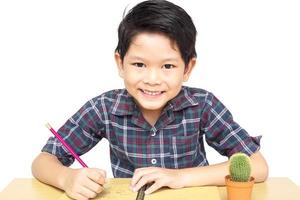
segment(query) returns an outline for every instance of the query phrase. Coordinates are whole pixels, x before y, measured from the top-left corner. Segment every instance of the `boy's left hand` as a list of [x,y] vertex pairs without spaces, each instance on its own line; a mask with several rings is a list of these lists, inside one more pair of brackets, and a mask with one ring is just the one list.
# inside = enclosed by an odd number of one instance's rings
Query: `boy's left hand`
[[131,189],[136,192],[144,185],[148,183],[153,183],[145,192],[145,194],[149,194],[155,191],[164,186],[166,186],[170,188],[181,188],[185,185],[183,185],[182,177],[182,173],[179,173],[180,169],[170,169],[154,167],[147,167],[145,168],[139,168],[135,170],[131,183]]

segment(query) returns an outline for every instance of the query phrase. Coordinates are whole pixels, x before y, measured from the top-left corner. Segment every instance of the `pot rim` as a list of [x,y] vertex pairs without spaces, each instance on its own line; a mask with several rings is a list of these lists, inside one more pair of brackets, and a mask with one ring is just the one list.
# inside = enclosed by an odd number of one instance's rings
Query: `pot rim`
[[226,186],[237,187],[252,187],[254,185],[254,181],[255,181],[254,177],[251,176],[249,181],[245,182],[237,182],[233,181],[230,179],[230,175],[226,175],[228,176],[225,176],[225,182]]

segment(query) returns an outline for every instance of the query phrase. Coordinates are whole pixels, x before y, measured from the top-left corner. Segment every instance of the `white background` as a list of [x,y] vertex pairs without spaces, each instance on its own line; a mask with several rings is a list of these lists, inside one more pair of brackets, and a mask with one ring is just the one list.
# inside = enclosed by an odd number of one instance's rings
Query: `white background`
[[[0,5],[0,130],[1,137],[0,150],[1,154],[0,191],[14,178],[31,177],[31,163],[51,134],[43,125],[48,121],[56,130],[89,99],[111,89],[123,87],[123,82],[118,76],[113,56],[117,41],[117,27],[122,17],[123,11],[127,4],[131,7],[135,4],[131,1],[68,1],[60,0],[44,1],[40,0],[32,1],[1,0]],[[198,30],[197,44],[198,62],[190,80],[187,85],[206,89],[213,92],[231,111],[236,121],[252,135],[263,135],[261,151],[268,161],[270,168],[270,176],[287,176],[300,186],[299,159],[299,129],[300,97],[299,93],[300,41],[300,6],[298,1],[284,0],[278,1],[255,0],[249,1],[243,0],[179,1],[173,1],[181,6],[191,15]],[[109,160],[108,143],[103,140],[92,150],[82,157],[89,166],[107,169],[109,177],[112,177]],[[211,164],[227,160],[208,147],[208,158]],[[76,162],[72,167],[80,167]]]

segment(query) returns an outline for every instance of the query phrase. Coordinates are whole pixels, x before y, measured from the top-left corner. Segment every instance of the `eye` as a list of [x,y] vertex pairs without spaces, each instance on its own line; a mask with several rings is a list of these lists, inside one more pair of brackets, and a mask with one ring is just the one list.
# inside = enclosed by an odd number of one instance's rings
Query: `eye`
[[163,68],[167,69],[171,69],[175,67],[174,65],[170,64],[167,64],[163,65]]
[[146,66],[142,63],[135,63],[131,64],[139,68],[145,67]]

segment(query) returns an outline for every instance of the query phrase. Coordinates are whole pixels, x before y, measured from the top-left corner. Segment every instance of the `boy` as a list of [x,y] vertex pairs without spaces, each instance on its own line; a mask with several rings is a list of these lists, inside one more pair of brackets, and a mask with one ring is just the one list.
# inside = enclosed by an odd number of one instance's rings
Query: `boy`
[[[182,86],[183,82],[187,81],[196,63],[196,53],[195,48],[196,30],[190,16],[181,8],[167,1],[159,0],[149,0],[136,5],[125,17],[119,25],[118,33],[119,41],[115,53],[115,57],[120,77],[124,79],[125,89],[120,89],[107,92],[90,100],[57,131],[80,156],[88,151],[103,138],[109,140],[111,164],[114,177],[132,177],[131,186],[132,190],[136,191],[147,183],[154,183],[146,190],[146,194],[153,192],[164,186],[175,188],[204,185],[223,185],[225,176],[228,170],[228,161],[213,165],[209,165],[205,155],[203,140],[204,135],[206,142],[221,154],[229,157],[236,152],[244,152],[250,156],[253,166],[252,176],[259,182],[264,181],[268,174],[268,168],[265,160],[259,151],[260,146],[259,141],[261,137],[252,137],[234,121],[230,113],[225,107],[213,94],[201,89]],[[69,196],[77,200],[93,198],[102,191],[106,174],[104,170],[95,168],[73,169],[66,167],[72,164],[74,158],[62,146],[58,140],[52,137],[48,141],[40,154],[34,161],[32,167],[33,174],[37,179],[66,191]]]

